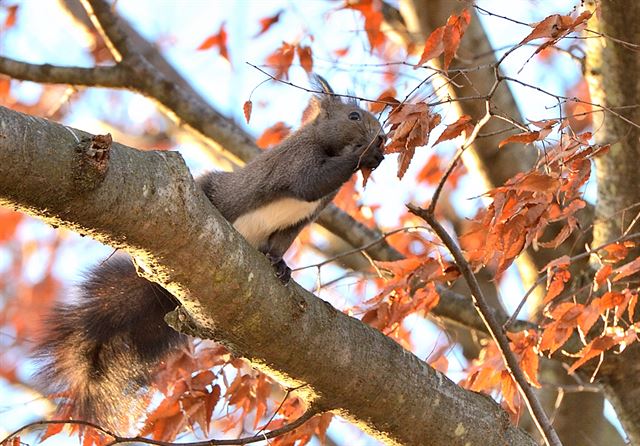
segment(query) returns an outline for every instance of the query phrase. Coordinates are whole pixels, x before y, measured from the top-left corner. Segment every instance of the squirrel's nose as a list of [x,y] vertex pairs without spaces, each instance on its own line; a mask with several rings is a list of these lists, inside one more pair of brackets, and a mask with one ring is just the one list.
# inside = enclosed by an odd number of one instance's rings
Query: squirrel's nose
[[382,134],[378,134],[376,138],[376,145],[380,147],[383,147],[387,139],[386,135],[381,133]]

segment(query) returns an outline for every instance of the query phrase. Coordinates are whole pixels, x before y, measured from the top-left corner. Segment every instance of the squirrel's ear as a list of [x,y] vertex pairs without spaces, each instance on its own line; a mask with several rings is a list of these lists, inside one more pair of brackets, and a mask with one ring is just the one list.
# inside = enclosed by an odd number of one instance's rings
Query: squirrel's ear
[[330,95],[334,94],[333,90],[327,81],[321,76],[317,74],[313,74],[312,79],[312,83],[314,87],[323,91],[325,94]]
[[317,96],[313,96],[310,101],[308,105],[303,112],[302,119],[302,123],[303,125],[314,120],[322,111],[323,108],[322,103],[322,99]]

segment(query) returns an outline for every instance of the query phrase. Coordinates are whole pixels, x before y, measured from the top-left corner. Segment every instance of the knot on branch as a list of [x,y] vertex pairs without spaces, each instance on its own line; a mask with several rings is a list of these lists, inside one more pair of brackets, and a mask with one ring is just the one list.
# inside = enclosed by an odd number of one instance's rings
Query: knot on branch
[[88,138],[82,138],[75,148],[76,162],[74,168],[74,181],[77,189],[83,191],[90,191],[95,189],[104,179],[108,170],[112,138],[110,134],[98,135]]

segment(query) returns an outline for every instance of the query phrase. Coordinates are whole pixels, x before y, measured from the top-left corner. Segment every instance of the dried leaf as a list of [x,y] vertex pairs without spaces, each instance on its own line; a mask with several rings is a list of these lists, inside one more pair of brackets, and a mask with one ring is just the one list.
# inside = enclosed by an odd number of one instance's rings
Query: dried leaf
[[302,67],[307,73],[311,73],[313,70],[313,64],[312,51],[309,46],[303,46],[297,45],[297,53]]
[[640,269],[640,257],[637,258],[630,262],[614,270],[615,275],[613,279],[614,282],[618,281],[633,274],[637,273]]
[[260,25],[261,29],[260,30],[254,37],[257,37],[263,34],[268,30],[276,23],[279,21],[280,17],[284,10],[280,10],[273,16],[263,18],[259,20]]
[[445,26],[440,26],[442,27],[437,28],[430,34],[426,40],[424,45],[424,49],[419,61],[416,65],[416,68],[437,57],[444,52],[444,44],[443,39],[445,30]]
[[444,141],[453,139],[463,133],[469,134],[473,129],[474,125],[470,123],[472,118],[467,115],[463,115],[455,122],[447,126],[444,131],[436,141],[433,145],[435,146],[439,143]]
[[381,27],[384,18],[381,11],[382,3],[378,0],[346,0],[343,9],[351,9],[359,11],[364,16],[364,28],[372,51],[383,46],[386,40],[385,34],[381,31]]
[[243,112],[247,123],[249,123],[251,115],[252,109],[252,101],[248,100],[243,105]]
[[596,273],[594,277],[594,291],[601,287],[607,280],[613,271],[613,267],[609,264],[604,264]]
[[202,51],[217,47],[221,56],[230,62],[227,45],[227,33],[225,27],[225,23],[223,22],[220,27],[219,31],[215,34],[208,37],[198,46],[197,50]]
[[536,141],[540,139],[540,131],[532,131],[513,135],[503,140],[499,143],[498,147],[501,148],[507,144],[512,142],[529,143]]
[[7,15],[5,19],[4,26],[5,30],[7,30],[14,26],[16,22],[19,5],[12,5],[7,7]]
[[382,112],[384,108],[389,104],[386,103],[392,103],[396,105],[400,103],[395,97],[397,93],[395,87],[389,87],[380,94],[376,100],[377,102],[372,102],[369,104],[369,108],[372,113],[378,113]]
[[290,132],[291,128],[284,123],[280,121],[265,130],[261,136],[256,140],[256,144],[261,148],[266,148],[271,147],[281,142]]
[[283,41],[282,45],[266,58],[266,63],[275,69],[274,77],[278,79],[288,79],[288,72],[292,64],[295,53],[295,46]]

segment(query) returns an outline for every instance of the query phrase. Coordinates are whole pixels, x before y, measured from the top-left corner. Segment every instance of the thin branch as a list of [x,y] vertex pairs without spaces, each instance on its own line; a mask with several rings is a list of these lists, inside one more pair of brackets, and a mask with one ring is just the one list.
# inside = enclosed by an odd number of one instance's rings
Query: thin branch
[[0,444],[7,444],[13,438],[25,431],[35,427],[64,424],[65,425],[76,425],[88,427],[96,430],[114,439],[107,445],[112,445],[126,443],[140,443],[161,446],[222,446],[243,445],[263,441],[281,436],[296,429],[317,414],[317,410],[310,408],[296,420],[280,428],[265,433],[236,439],[212,439],[194,442],[179,443],[156,440],[140,436],[130,437],[120,436],[94,423],[82,420],[45,420],[33,422],[25,425],[10,434],[1,441]]
[[412,205],[407,205],[409,211],[425,220],[433,229],[447,247],[454,258],[472,292],[473,302],[479,314],[500,351],[506,368],[516,383],[534,421],[547,445],[552,446],[561,446],[560,440],[534,392],[519,365],[516,357],[509,347],[509,341],[493,314],[490,307],[487,303],[482,291],[472,270],[458,246],[442,225],[437,221],[432,212]]

